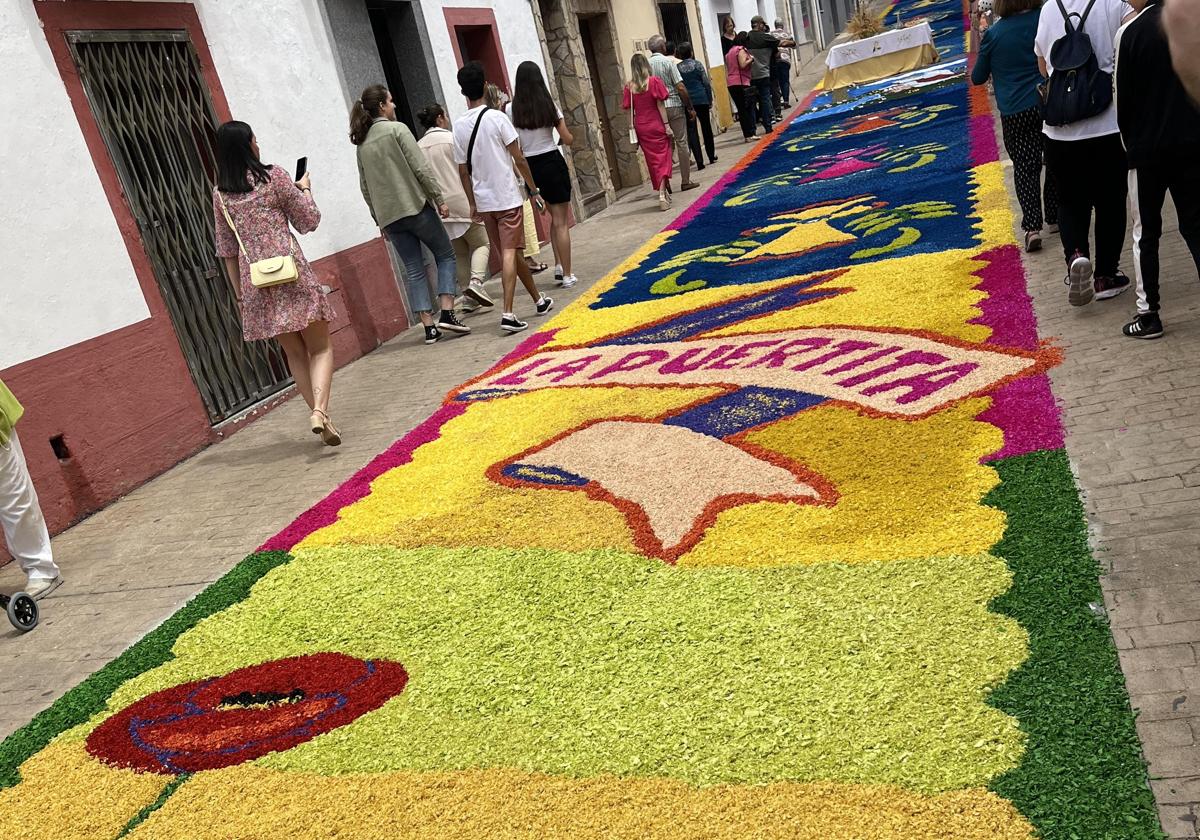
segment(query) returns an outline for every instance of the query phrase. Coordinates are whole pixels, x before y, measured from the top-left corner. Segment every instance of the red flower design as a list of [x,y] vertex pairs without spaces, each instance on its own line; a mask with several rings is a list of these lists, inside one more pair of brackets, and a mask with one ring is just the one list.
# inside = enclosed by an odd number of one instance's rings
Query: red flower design
[[227,767],[290,748],[349,723],[378,708],[405,688],[408,674],[400,663],[382,660],[361,660],[337,653],[320,653],[277,660],[240,669],[225,675],[191,682],[149,695],[106,720],[87,738],[87,751],[108,764],[148,772],[175,774]]

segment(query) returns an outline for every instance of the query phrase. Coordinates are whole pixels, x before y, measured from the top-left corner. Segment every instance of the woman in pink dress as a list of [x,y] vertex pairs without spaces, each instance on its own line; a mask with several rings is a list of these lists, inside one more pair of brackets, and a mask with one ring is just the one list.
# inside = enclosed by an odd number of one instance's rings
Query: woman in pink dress
[[624,87],[622,108],[629,111],[632,106],[634,128],[649,171],[652,187],[659,192],[659,205],[661,210],[667,210],[671,203],[670,179],[673,165],[672,151],[674,142],[664,103],[669,94],[662,81],[651,73],[649,62],[643,54],[635,53],[631,59],[632,80]]
[[[321,215],[312,197],[308,173],[296,184],[283,169],[260,162],[259,148],[249,124],[233,121],[222,124],[217,133],[218,182],[214,194],[216,255],[224,260],[235,297],[239,303],[245,341],[276,338],[285,351],[296,386],[310,409],[310,428],[328,446],[338,446],[342,438],[329,419],[328,409],[334,362],[328,326],[335,313],[288,225],[305,234],[316,229]],[[259,289],[251,284],[250,264],[267,258],[293,255],[299,272],[297,280]]]

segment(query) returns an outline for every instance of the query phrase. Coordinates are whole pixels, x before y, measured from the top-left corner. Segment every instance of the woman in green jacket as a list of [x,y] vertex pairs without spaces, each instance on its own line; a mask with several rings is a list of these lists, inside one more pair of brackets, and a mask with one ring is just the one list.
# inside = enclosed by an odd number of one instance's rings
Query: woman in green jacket
[[8,549],[29,579],[24,591],[36,599],[45,596],[62,582],[60,571],[53,559],[49,535],[15,427],[24,410],[1,380],[0,380],[0,521]]
[[[354,103],[350,118],[350,140],[356,147],[362,194],[376,223],[391,243],[404,266],[409,306],[418,314],[425,329],[425,344],[432,344],[441,339],[444,331],[466,335],[471,330],[457,318],[453,310],[457,287],[454,249],[441,221],[449,212],[441,188],[415,138],[407,126],[396,120],[396,110],[391,94],[384,85],[372,85],[364,90],[359,100]],[[422,244],[433,253],[436,265],[440,316],[435,320],[426,277]]]

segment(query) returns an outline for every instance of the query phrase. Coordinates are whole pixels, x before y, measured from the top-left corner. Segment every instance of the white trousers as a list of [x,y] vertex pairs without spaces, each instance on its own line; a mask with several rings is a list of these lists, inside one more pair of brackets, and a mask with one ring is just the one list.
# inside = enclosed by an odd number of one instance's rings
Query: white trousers
[[14,429],[7,443],[0,443],[0,521],[9,551],[30,579],[53,579],[59,575],[59,569],[53,560],[49,534],[27,466],[20,442]]

